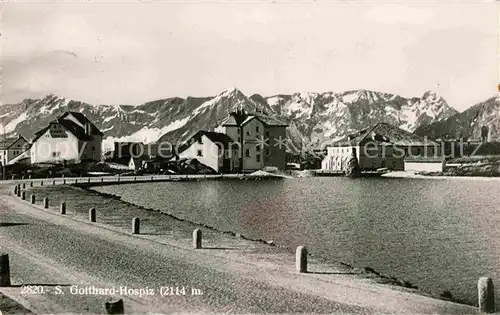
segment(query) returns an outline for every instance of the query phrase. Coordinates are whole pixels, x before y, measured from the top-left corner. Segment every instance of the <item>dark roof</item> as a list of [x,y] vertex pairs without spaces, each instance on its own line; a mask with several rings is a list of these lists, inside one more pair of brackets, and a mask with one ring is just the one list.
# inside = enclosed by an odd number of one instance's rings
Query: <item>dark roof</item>
[[396,126],[391,125],[387,123],[378,123],[370,127],[361,130],[355,133],[349,135],[335,143],[334,146],[358,146],[361,144],[372,141],[382,144],[406,146],[414,145],[431,145],[436,143],[429,140],[426,141],[422,138],[410,132],[404,130]]
[[92,129],[92,134],[94,135],[98,135],[103,136],[103,133],[85,116],[82,113],[78,112],[71,111],[67,111],[58,118],[58,120],[64,119],[66,119],[64,118],[70,114],[74,116],[82,125],[89,124],[91,125]]
[[287,127],[288,125],[287,123],[275,117],[274,117],[259,113],[246,114],[246,113],[237,112],[235,113],[231,113],[227,118],[222,121],[221,126],[240,126],[244,125],[254,118],[256,118],[260,121],[267,126],[278,126]]
[[82,114],[77,112],[66,112],[60,116],[54,121],[50,122],[48,126],[36,132],[32,144],[36,141],[48,130],[49,130],[51,125],[55,124],[59,124],[63,126],[67,130],[80,140],[85,141],[90,141],[94,138],[91,136],[86,134],[85,129],[73,121],[65,118],[71,113],[82,125],[91,124],[92,134],[93,135],[103,136],[103,133],[89,120]]
[[0,148],[3,149],[7,150],[20,139],[23,139],[26,143],[30,144],[29,143],[23,136],[19,135],[18,137],[9,137],[1,139],[0,140]]
[[280,120],[278,118],[265,115],[262,115],[256,114],[255,117],[256,118],[266,125],[272,127],[272,126],[279,127],[277,126],[287,127],[288,125],[287,123]]
[[162,158],[166,158],[175,156],[175,144],[167,145],[163,145],[160,143],[153,143],[155,144],[150,144],[146,146],[145,150],[153,156],[161,157]]
[[49,125],[41,129],[36,132],[35,131],[34,138],[30,141],[34,144],[49,128],[50,130],[50,125],[56,122],[51,122]]
[[191,144],[202,139],[203,134],[213,142],[222,144],[225,148],[229,148],[229,146],[233,141],[233,139],[226,134],[222,133],[208,131],[200,130],[193,135],[191,136],[179,147],[178,152],[182,152],[191,146]]
[[229,146],[230,143],[233,142],[232,138],[226,134],[222,133],[213,132],[205,131],[201,131],[197,134],[204,135],[209,138],[212,142],[217,142],[222,144],[225,146]]
[[221,125],[228,126],[237,126],[241,125],[248,115],[243,112],[231,112],[227,118],[222,121]]
[[92,136],[88,135],[85,133],[85,129],[80,126],[71,120],[62,119],[57,122],[62,125],[80,140],[86,141],[90,141],[93,139]]

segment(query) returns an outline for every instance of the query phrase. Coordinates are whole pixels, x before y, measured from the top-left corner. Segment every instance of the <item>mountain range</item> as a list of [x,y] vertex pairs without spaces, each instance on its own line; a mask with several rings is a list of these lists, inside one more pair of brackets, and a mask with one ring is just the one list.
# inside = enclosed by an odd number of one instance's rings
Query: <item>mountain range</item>
[[415,131],[416,135],[427,136],[434,139],[465,138],[476,140],[481,138],[481,131],[485,126],[487,129],[487,135],[488,141],[500,141],[500,95],[492,97],[485,101],[477,104],[469,108],[462,113],[458,113],[447,118],[428,125],[420,125]]
[[443,98],[432,92],[426,92],[420,97],[407,98],[393,94],[364,90],[340,92],[282,94],[266,97],[256,94],[249,97],[236,88],[229,88],[212,97],[167,98],[137,105],[97,105],[69,99],[51,94],[39,99],[27,99],[17,104],[7,104],[0,107],[0,123],[8,135],[21,134],[30,140],[35,132],[66,111],[75,111],[83,113],[105,134],[104,147],[110,149],[114,141],[140,141],[145,143],[168,140],[175,143],[184,141],[192,134],[201,129],[212,130],[233,110],[242,109],[248,112],[259,112],[278,117],[288,123],[287,136],[289,140],[288,149],[292,152],[297,152],[302,149],[320,148],[348,134],[379,122],[386,122],[417,134],[433,136],[455,135],[457,130],[472,137],[478,136],[478,127],[487,124],[492,132],[493,139],[500,139],[499,97],[496,97],[476,105],[461,113],[450,107]]

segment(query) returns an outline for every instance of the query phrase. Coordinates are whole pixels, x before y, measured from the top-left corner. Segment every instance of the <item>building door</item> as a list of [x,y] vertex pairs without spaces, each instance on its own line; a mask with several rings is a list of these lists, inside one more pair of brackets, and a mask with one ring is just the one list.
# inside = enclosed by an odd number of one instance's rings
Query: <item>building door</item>
[[221,171],[223,173],[229,173],[231,170],[231,160],[229,159],[223,159],[223,165]]

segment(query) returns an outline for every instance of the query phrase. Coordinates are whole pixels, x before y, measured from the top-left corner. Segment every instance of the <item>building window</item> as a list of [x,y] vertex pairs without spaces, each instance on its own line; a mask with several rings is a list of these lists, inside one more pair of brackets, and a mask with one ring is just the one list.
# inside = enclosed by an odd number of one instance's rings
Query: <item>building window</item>
[[260,126],[256,126],[256,133],[259,133],[260,132],[259,127]]
[[248,130],[246,133],[247,136],[250,136],[250,132]]
[[262,152],[261,151],[260,145],[257,145],[256,147],[256,151],[258,152]]
[[246,157],[250,157],[250,150],[248,149],[246,149],[245,152]]
[[269,138],[270,134],[269,135],[269,131],[266,131],[265,133],[265,137],[268,138]]
[[260,160],[260,154],[257,154],[256,157],[256,161],[259,162],[260,162],[261,158]]
[[237,131],[238,135],[242,132],[241,131],[238,127]]
[[265,151],[266,156],[270,156],[270,149],[268,148],[266,148]]
[[95,151],[95,146],[92,146],[92,151]]
[[60,156],[60,152],[52,152],[52,157],[59,157]]
[[203,150],[197,150],[197,156],[203,156],[202,151]]

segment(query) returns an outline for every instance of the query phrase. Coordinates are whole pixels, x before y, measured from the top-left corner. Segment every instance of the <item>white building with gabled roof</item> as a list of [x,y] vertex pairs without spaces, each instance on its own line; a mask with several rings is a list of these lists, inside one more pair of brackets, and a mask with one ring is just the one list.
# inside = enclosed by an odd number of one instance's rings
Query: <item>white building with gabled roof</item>
[[382,168],[386,168],[392,170],[404,170],[404,160],[408,157],[420,156],[433,157],[441,155],[440,145],[433,141],[428,141],[412,133],[386,123],[379,123],[354,133],[328,147],[327,148],[327,154],[322,162],[322,170],[344,171],[347,167],[347,163],[352,155],[356,156],[360,170],[376,170]]
[[101,160],[103,133],[86,117],[82,113],[76,112],[66,112],[55,120],[50,122],[48,126],[35,133],[35,137],[32,141],[31,150],[30,148],[31,163],[35,164],[40,163],[60,163],[67,162],[78,163],[86,160],[97,161]]
[[23,136],[19,135],[18,137],[12,137],[0,139],[0,159],[1,165],[8,165],[13,164],[17,162],[26,155],[26,153],[29,149],[29,143]]

